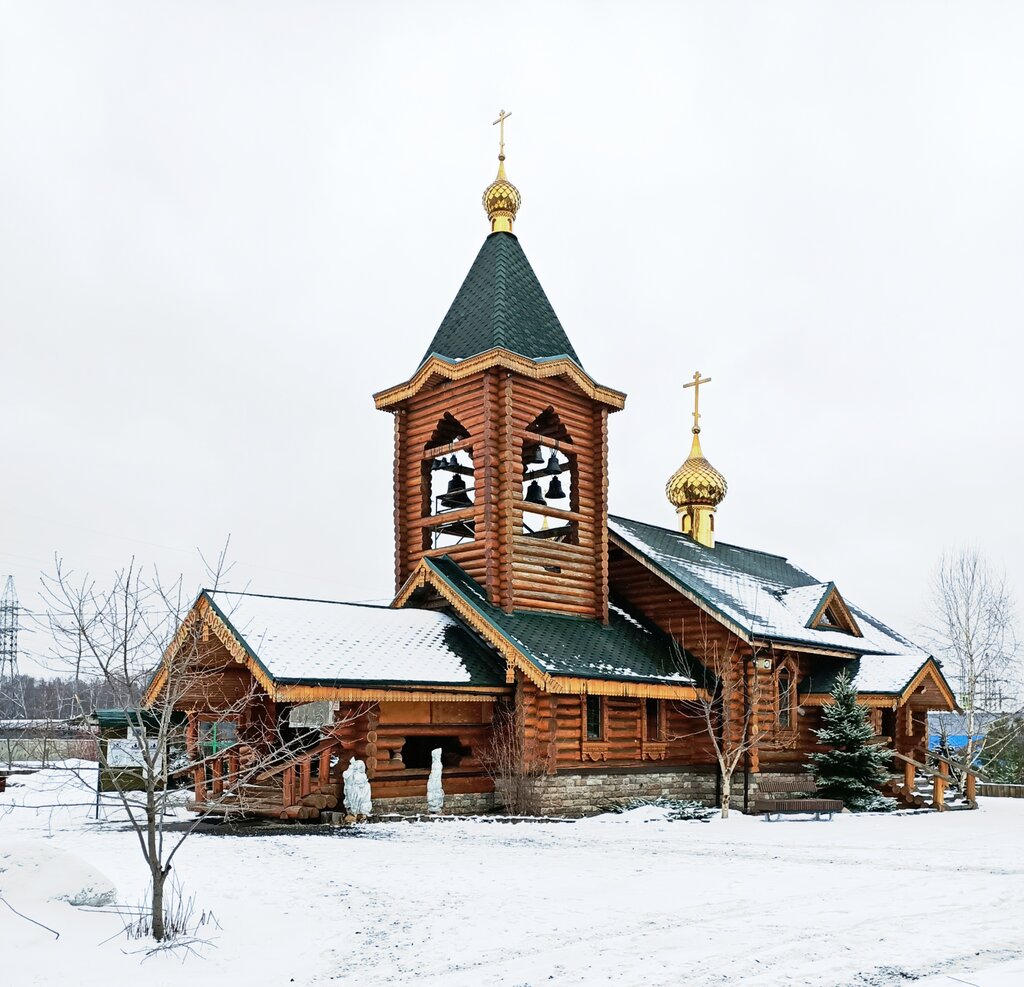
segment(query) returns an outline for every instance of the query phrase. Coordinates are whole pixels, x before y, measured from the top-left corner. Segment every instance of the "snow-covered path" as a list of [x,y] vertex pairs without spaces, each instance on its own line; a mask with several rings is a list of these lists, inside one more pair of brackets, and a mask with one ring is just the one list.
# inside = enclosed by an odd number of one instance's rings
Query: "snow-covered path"
[[[201,908],[212,909],[223,927],[203,960],[158,956],[141,962],[121,936],[97,946],[119,928],[118,918],[33,899],[30,887],[3,890],[10,903],[63,932],[59,941],[9,914],[0,914],[0,956],[18,963],[17,985],[72,982],[83,987],[144,974],[148,984],[233,985],[320,984],[533,985],[890,984],[928,977],[928,987],[965,982],[987,987],[1024,981],[1024,801],[986,799],[980,812],[893,817],[841,817],[830,823],[793,820],[770,824],[740,816],[705,824],[604,817],[572,824],[515,826],[461,822],[374,825],[355,835],[328,830],[273,836],[194,835],[185,845],[175,872]],[[122,901],[137,902],[144,892],[145,871],[133,836],[112,824],[90,825],[89,806],[33,812],[25,803],[87,802],[87,795],[67,783],[46,771],[0,797],[0,868],[6,843],[30,841],[76,854],[116,883]]]

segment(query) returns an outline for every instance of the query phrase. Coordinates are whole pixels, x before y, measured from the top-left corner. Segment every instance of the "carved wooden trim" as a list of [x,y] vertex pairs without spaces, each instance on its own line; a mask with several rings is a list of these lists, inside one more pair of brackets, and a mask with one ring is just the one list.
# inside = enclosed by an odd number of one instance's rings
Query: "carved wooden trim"
[[564,377],[572,381],[587,397],[605,404],[615,411],[624,407],[626,394],[597,384],[575,363],[567,358],[538,362],[501,348],[495,348],[470,358],[453,363],[432,355],[408,382],[378,392],[373,396],[378,410],[387,410],[418,393],[435,376],[451,381],[460,380],[494,367],[501,367],[533,379]]

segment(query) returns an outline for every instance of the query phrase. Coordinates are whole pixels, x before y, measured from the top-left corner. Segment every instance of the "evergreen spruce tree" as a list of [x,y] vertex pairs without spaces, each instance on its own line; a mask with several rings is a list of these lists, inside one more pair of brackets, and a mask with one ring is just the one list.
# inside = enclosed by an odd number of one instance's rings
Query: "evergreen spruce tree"
[[850,811],[886,810],[895,808],[895,801],[880,795],[880,788],[890,775],[887,765],[892,753],[884,746],[870,744],[874,733],[867,708],[858,703],[857,691],[845,671],[839,676],[832,690],[832,702],[822,708],[822,728],[816,731],[819,742],[830,749],[824,752],[812,754],[810,767],[815,777],[820,795],[824,798],[840,799]]

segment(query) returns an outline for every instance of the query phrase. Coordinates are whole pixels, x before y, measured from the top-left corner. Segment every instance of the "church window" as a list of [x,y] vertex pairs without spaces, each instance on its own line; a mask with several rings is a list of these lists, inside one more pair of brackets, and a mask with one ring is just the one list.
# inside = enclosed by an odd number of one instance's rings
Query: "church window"
[[237,743],[237,724],[233,721],[214,721],[202,720],[199,724],[198,740],[205,756],[213,755]]
[[603,723],[603,703],[600,696],[586,696],[586,740],[601,740],[604,734]]
[[790,729],[793,725],[794,699],[794,681],[792,671],[788,665],[783,665],[780,669],[777,676],[778,706],[778,724],[781,729]]
[[662,705],[660,701],[656,699],[645,699],[645,736],[647,741],[662,741],[661,709]]

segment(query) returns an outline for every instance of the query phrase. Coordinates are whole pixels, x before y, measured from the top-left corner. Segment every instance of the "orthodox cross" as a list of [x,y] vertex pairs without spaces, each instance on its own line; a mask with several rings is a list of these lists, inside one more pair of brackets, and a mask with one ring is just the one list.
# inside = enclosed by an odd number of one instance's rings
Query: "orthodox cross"
[[499,114],[498,119],[494,121],[492,125],[500,125],[499,138],[499,156],[503,161],[504,157],[504,123],[507,118],[511,116],[511,112],[507,113],[502,109]]
[[699,389],[701,385],[711,382],[711,378],[701,378],[700,370],[694,373],[692,381],[683,385],[684,389],[694,387],[694,408],[693,415],[694,423],[693,428],[695,432],[699,431],[699,420],[700,416],[699,409]]

